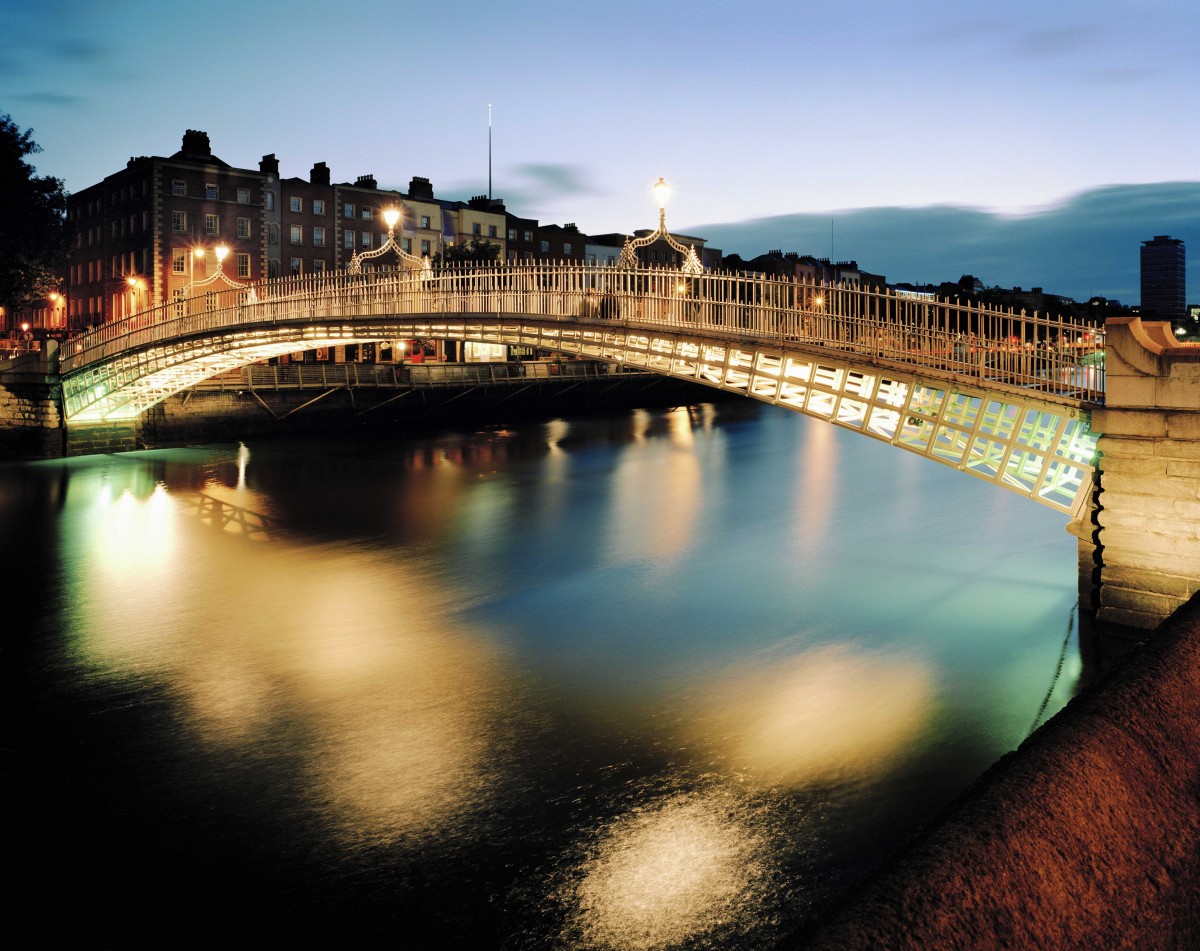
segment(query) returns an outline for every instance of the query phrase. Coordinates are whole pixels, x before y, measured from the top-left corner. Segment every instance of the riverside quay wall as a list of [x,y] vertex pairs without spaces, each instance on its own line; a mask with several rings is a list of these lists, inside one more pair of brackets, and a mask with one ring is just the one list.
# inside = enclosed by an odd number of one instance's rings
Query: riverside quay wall
[[64,434],[57,366],[56,342],[49,340],[47,348],[0,360],[0,458],[18,458],[31,459],[60,457],[64,454]]

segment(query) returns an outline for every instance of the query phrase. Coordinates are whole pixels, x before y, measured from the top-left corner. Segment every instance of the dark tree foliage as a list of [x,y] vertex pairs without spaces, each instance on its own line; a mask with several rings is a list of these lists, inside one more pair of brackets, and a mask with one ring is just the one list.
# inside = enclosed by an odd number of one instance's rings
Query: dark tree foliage
[[35,175],[36,169],[25,159],[42,150],[32,139],[32,130],[21,131],[6,113],[0,116],[0,304],[11,306],[45,296],[58,288],[68,255],[68,239],[65,226],[67,197],[61,179]]
[[493,263],[498,260],[501,249],[499,245],[473,239],[460,245],[450,245],[445,247],[435,255],[434,262],[439,265],[451,265],[463,263]]

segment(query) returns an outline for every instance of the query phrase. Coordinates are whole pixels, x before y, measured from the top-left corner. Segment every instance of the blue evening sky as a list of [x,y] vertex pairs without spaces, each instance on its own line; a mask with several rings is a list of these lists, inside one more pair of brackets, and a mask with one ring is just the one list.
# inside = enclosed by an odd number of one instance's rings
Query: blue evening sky
[[[657,217],[648,187],[662,174],[675,186],[667,224],[749,257],[773,247],[851,259],[894,280],[940,280],[971,271],[988,283],[1020,284],[1078,296],[1100,293],[1136,302],[1137,241],[1161,232],[1184,238],[1200,262],[1200,122],[1200,5],[1191,0],[983,0],[857,0],[736,4],[706,0],[602,3],[365,0],[337,4],[307,0],[6,0],[0,7],[0,108],[44,147],[35,164],[77,191],[119,168],[133,155],[173,153],[188,127],[209,132],[215,154],[233,165],[255,167],[263,153],[277,153],[284,176],[306,176],[313,162],[326,161],[338,182],[372,172],[383,186],[405,188],[413,174],[429,177],[440,197],[463,198],[488,191],[488,103],[493,111],[493,193],[517,213],[598,233],[653,226]],[[1162,183],[1185,183],[1163,201]],[[1188,298],[1200,298],[1195,268]],[[1086,240],[1087,250],[1053,243]]]

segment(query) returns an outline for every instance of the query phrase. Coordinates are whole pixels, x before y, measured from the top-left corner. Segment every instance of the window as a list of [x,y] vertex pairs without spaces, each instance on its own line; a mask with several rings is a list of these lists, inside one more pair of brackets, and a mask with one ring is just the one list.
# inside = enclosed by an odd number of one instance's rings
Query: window
[[266,210],[271,211],[275,210],[275,192],[269,189],[265,194],[265,200]]
[[214,214],[206,214],[205,219],[205,230],[207,235],[219,235],[219,216]]
[[361,211],[361,220],[372,220],[372,208],[368,206],[362,206]]
[[212,182],[205,185],[205,198],[208,200],[218,200],[219,196],[218,186]]
[[290,259],[290,274],[293,276],[300,276],[302,273],[302,262],[300,258],[294,257]]
[[324,274],[326,270],[326,262],[321,259],[314,259],[312,262],[312,268],[311,273],[316,274]]
[[172,273],[177,274],[183,274],[187,273],[188,252],[186,248],[174,248],[172,251]]
[[250,255],[247,253],[237,253],[237,275],[241,278],[246,278],[250,277]]
[[350,230],[345,230],[343,238],[344,244],[344,248],[353,250],[355,245],[355,232]]
[[514,242],[517,238],[517,229],[508,229],[507,234],[507,239]]
[[297,213],[302,212],[303,208],[303,198],[294,196],[289,198],[289,211]]
[[482,234],[480,223],[472,223],[472,234],[477,236]]
[[251,199],[251,193],[249,188],[243,187],[237,187],[237,202],[243,204],[249,204]]
[[312,202],[312,213],[315,215],[326,215],[326,204],[324,200],[314,199]]
[[186,196],[187,192],[186,180],[174,179],[172,182],[172,195],[182,197]]
[[369,232],[362,232],[361,237],[361,244],[364,249],[368,249],[372,247],[372,234]]
[[543,253],[549,253],[549,242],[546,240],[542,240],[540,243],[540,251]]
[[275,224],[269,224],[269,242],[271,245],[275,245],[279,244],[279,235],[278,226]]
[[425,256],[429,255],[430,251],[430,240],[421,240],[421,254]]
[[564,243],[563,248],[563,255],[572,255],[572,247],[571,243]]
[[186,232],[187,228],[187,214],[183,211],[172,211],[171,215],[172,229],[173,232]]
[[142,230],[147,232],[150,228],[150,211],[143,211],[142,216]]
[[302,226],[296,225],[290,225],[290,235],[289,239],[291,244],[296,245],[303,243],[303,230]]
[[325,247],[325,235],[326,231],[325,227],[319,226],[314,226],[312,229],[312,243],[314,247]]
[[401,245],[402,249],[405,253],[411,253],[412,247],[412,238],[403,238],[401,241]]
[[354,205],[350,203],[345,203],[343,209],[343,216],[346,218],[354,218]]
[[420,228],[424,229],[428,229],[431,227],[430,222],[430,217],[426,215],[420,217]]
[[523,240],[526,242],[531,242],[533,239],[533,234],[531,230],[527,230],[523,232]]
[[489,225],[488,230],[488,237],[497,237],[497,227],[493,225]]
[[250,218],[240,217],[237,220],[237,236],[241,238],[249,238],[251,234],[250,227]]

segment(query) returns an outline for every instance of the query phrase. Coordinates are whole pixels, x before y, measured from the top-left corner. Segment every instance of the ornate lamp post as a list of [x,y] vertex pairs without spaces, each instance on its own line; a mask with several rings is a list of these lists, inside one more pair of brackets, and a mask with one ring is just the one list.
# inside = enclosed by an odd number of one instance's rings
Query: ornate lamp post
[[394,251],[406,269],[420,269],[422,281],[432,277],[432,267],[428,256],[418,257],[404,250],[395,238],[395,228],[399,221],[403,232],[402,220],[403,216],[402,206],[386,208],[381,215],[388,227],[387,237],[383,244],[371,251],[353,254],[346,272],[352,274],[362,274],[362,262],[384,255],[389,250]]
[[665,224],[665,206],[669,193],[670,187],[661,176],[653,187],[660,211],[658,228],[654,232],[635,239],[627,238],[621,252],[618,266],[626,268],[634,268],[638,265],[636,250],[661,239],[684,258],[681,269],[684,274],[694,276],[703,273],[703,267],[696,253],[694,246],[685,246],[676,240],[668,231]]
[[199,291],[219,282],[230,287],[244,287],[244,283],[229,277],[223,270],[223,262],[229,253],[229,248],[224,244],[215,246],[213,251],[217,261],[217,268],[214,273],[199,281],[194,280],[194,274],[193,265],[194,261],[204,261],[208,249],[201,247],[194,248],[189,259],[189,282],[180,290],[180,296],[185,298],[193,295]]

